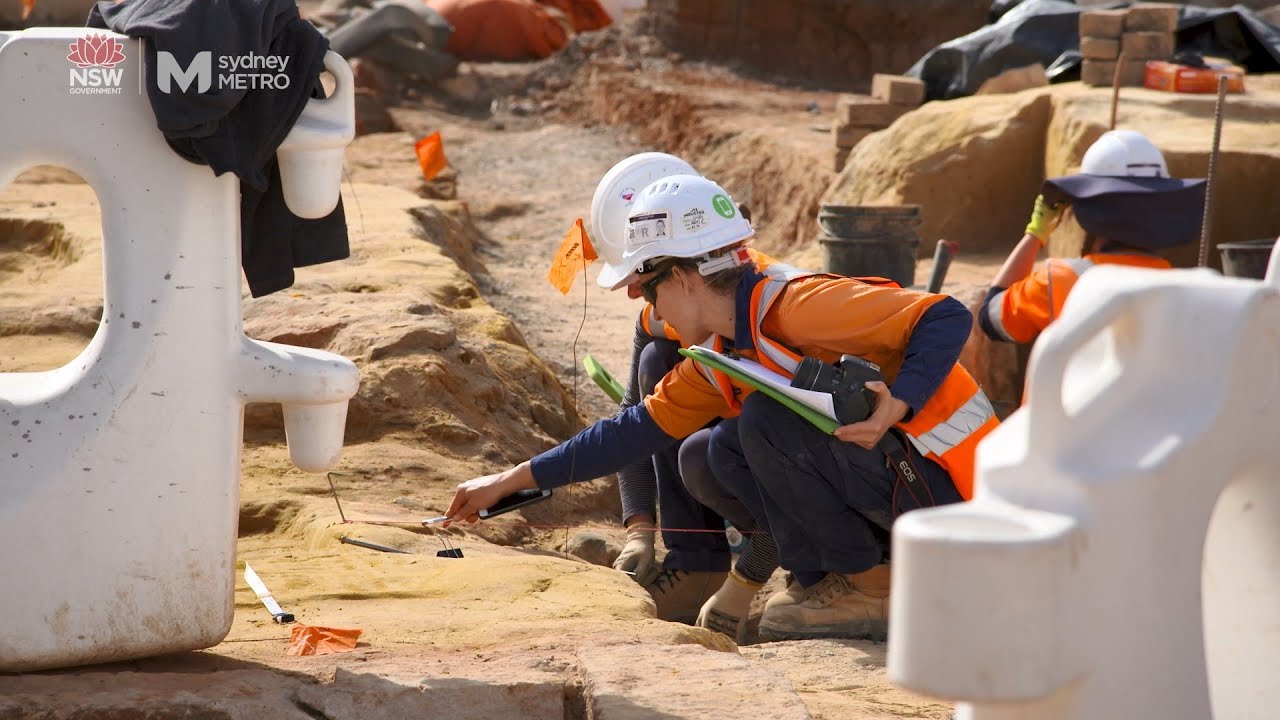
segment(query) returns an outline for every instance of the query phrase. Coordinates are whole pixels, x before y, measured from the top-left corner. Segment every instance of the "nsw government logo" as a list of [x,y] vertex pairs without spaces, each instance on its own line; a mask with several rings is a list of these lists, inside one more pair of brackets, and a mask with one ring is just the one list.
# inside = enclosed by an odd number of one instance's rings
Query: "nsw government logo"
[[115,67],[125,60],[122,42],[106,34],[91,34],[79,38],[69,46],[70,52],[66,58],[76,67],[70,68],[69,93],[74,94],[120,94],[123,69]]

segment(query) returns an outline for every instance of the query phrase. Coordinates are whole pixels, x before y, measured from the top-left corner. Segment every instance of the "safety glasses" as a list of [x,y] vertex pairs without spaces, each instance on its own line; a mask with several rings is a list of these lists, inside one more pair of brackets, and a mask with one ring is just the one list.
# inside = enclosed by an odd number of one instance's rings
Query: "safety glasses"
[[642,296],[646,302],[652,305],[656,304],[657,289],[660,284],[671,275],[674,266],[669,266],[659,272],[652,278],[641,283],[640,285]]

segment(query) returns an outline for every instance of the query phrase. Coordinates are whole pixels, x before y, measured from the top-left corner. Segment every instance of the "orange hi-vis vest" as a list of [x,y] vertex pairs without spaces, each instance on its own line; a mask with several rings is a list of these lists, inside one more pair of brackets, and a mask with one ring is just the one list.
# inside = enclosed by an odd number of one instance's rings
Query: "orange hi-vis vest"
[[[946,469],[959,493],[966,500],[971,499],[973,491],[975,450],[980,440],[999,424],[992,405],[970,374],[957,362],[934,394],[910,420],[895,424],[921,454],[938,463]],[[773,304],[790,282],[817,274],[780,264],[775,264],[760,271],[766,277],[753,288],[750,305],[752,338],[756,348],[757,359],[763,366],[788,378],[793,376],[803,356],[766,336],[762,330],[765,318]],[[699,363],[699,370],[722,394],[731,408],[740,409],[730,379],[726,374]],[[714,336],[708,340],[708,346],[717,351],[723,351],[723,338]],[[841,353],[831,351],[817,358],[830,363],[838,361]],[[854,278],[872,284],[892,284],[879,278]]]

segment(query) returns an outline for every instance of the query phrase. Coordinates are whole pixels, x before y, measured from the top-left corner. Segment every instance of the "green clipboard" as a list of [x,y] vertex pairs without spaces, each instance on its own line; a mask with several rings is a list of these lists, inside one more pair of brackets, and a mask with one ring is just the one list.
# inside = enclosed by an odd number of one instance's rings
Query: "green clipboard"
[[625,395],[625,388],[597,361],[590,355],[586,355],[583,360],[584,368],[591,379],[616,403],[622,403]]
[[799,415],[826,434],[832,434],[841,424],[836,420],[780,392],[776,388],[761,381],[722,361],[720,354],[696,346],[691,348],[683,348],[679,350],[680,354],[715,369],[723,372],[751,386],[757,390],[776,400]]

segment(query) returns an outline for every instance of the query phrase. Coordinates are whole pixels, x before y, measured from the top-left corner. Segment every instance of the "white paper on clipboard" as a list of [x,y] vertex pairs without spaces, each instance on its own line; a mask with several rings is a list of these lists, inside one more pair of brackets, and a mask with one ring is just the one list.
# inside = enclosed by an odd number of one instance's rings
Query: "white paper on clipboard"
[[692,351],[713,355],[721,362],[791,398],[804,405],[831,418],[836,419],[833,397],[830,393],[806,390],[791,387],[789,379],[769,369],[757,362],[720,353],[700,345],[695,345],[688,348]]

